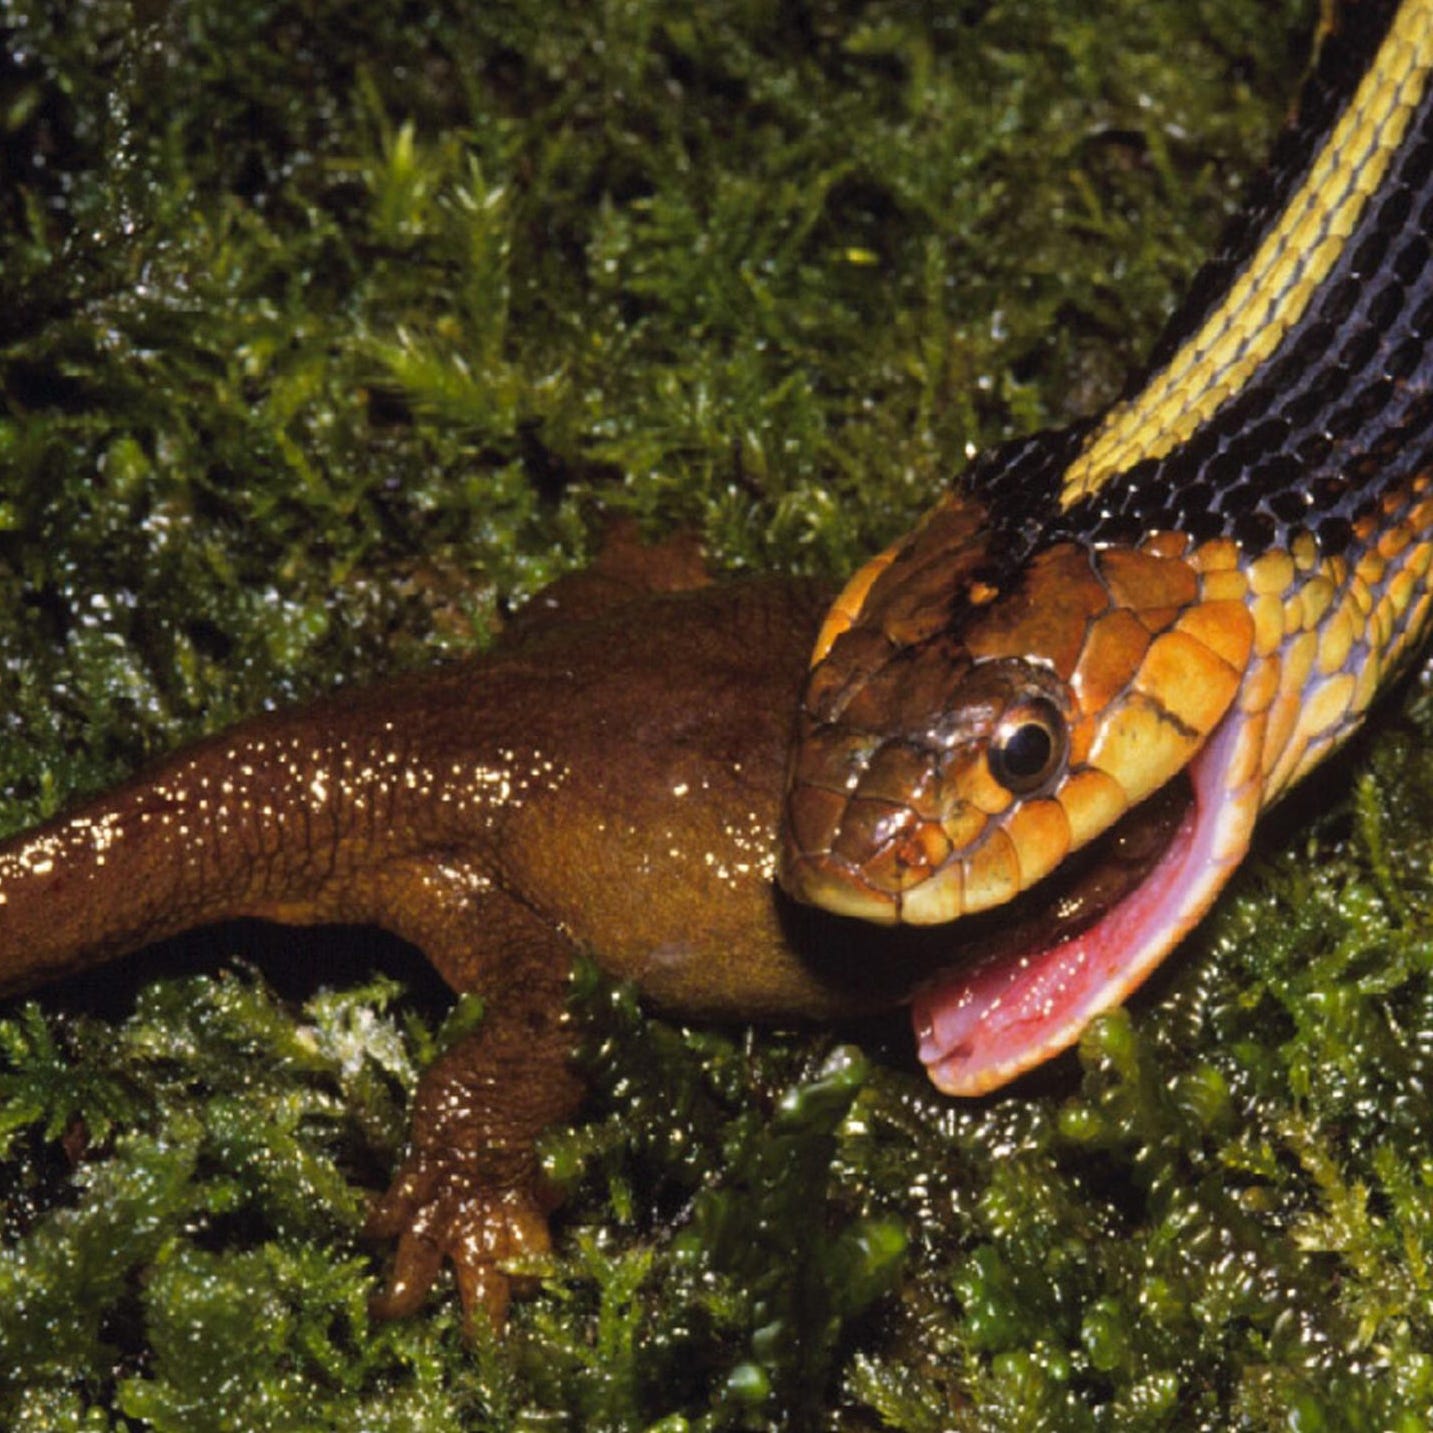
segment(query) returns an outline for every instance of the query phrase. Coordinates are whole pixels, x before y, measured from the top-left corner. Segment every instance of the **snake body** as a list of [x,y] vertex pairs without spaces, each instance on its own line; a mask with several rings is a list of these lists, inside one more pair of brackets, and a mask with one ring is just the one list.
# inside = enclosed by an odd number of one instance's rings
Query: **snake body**
[[1123,999],[1199,919],[1245,853],[1257,815],[1355,730],[1374,698],[1429,626],[1433,506],[1433,0],[1348,0],[1324,42],[1298,111],[1241,223],[1200,277],[1129,396],[1085,423],[1011,443],[977,459],[917,527],[857,573],[835,604],[817,642],[799,716],[784,811],[781,882],[794,897],[867,921],[951,926],[952,954],[966,930],[1020,902],[1070,899],[1053,884],[1072,861],[1096,862],[1101,844],[1138,841],[1140,812],[1158,795],[1182,786],[1186,808],[1133,891],[1094,913],[1085,902],[1061,933],[1026,949],[959,963],[915,999],[922,1054],[937,1084],[954,1094],[986,1091],[1071,1043],[1094,1015]]

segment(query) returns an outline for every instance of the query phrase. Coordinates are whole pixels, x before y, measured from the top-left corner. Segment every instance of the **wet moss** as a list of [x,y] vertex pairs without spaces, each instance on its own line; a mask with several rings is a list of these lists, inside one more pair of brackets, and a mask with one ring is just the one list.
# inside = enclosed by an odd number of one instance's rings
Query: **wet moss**
[[[0,685],[0,774],[10,830],[238,713],[482,645],[502,607],[586,558],[605,513],[634,513],[653,534],[695,524],[722,567],[840,572],[901,529],[975,447],[1088,409],[1116,392],[1230,207],[1295,87],[1315,7],[1236,0],[1012,0],[1010,4],[433,6],[245,0],[185,5],[86,0],[0,15]],[[1433,1414],[1429,1266],[1431,703],[1411,686],[1329,779],[1276,815],[1228,896],[1147,997],[1093,1028],[1078,1053],[996,1099],[955,1107],[924,1088],[900,1024],[806,1035],[676,1028],[590,979],[583,1001],[596,1094],[581,1124],[550,1139],[549,1166],[568,1191],[557,1252],[504,1342],[464,1349],[449,1294],[403,1325],[374,1328],[365,1312],[376,1264],[356,1238],[364,1191],[381,1187],[402,1137],[402,1102],[442,1007],[377,986],[280,1002],[245,974],[144,981],[101,1019],[80,1000],[11,1012],[0,1043],[0,1411],[14,1428],[526,1427],[561,1415],[591,1428],[1423,1428]]]

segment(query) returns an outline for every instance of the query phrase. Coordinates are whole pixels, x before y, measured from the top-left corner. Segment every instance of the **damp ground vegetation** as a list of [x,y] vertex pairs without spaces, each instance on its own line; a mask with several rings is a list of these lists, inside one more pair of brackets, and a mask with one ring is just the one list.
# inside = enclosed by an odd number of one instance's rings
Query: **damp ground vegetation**
[[[238,715],[484,647],[513,605],[590,557],[612,517],[632,517],[650,538],[696,528],[717,568],[843,574],[909,524],[980,446],[1088,411],[1116,394],[1238,198],[1297,88],[1317,16],[1310,0],[916,0],[407,4],[375,0],[0,0],[0,823],[14,831]],[[505,1337],[466,1346],[446,1281],[415,1319],[376,1325],[366,1311],[383,1259],[356,1231],[403,1143],[405,1098],[454,1017],[422,969],[369,934],[228,929],[6,1007],[0,1025],[0,1425],[17,1430],[500,1429],[1411,1430],[1433,1426],[1433,700],[1415,673],[1358,744],[1276,814],[1216,911],[1133,1006],[1096,1023],[1078,1050],[1001,1095],[962,1106],[935,1097],[914,1065],[905,1021],[811,1032],[682,1026],[648,1018],[632,993],[578,973],[591,1101],[546,1147],[567,1202]]]

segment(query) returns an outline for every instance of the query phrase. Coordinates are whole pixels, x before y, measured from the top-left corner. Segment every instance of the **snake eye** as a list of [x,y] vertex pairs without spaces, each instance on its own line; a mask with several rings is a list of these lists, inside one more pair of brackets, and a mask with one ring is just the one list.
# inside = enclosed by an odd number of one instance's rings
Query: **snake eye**
[[1026,796],[1047,785],[1053,776],[1062,769],[1067,755],[1068,738],[1064,718],[1054,703],[1044,698],[1031,698],[1013,705],[1003,716],[990,742],[989,751],[990,770],[997,781],[1015,796]]

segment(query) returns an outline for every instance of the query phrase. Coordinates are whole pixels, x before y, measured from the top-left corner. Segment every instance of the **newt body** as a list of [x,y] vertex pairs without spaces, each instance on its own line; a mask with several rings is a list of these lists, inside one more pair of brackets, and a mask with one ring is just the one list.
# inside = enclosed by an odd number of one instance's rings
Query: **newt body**
[[[418,945],[453,989],[488,997],[483,1025],[426,1073],[416,1102],[412,1152],[370,1223],[400,1244],[386,1312],[404,1312],[421,1298],[445,1254],[455,1259],[466,1304],[501,1314],[508,1290],[496,1263],[547,1238],[532,1140],[579,1100],[563,1011],[572,957],[582,951],[668,1009],[701,1016],[828,1016],[890,1005],[909,983],[888,961],[820,970],[822,916],[785,910],[770,875],[790,713],[827,593],[807,583],[771,580],[616,600],[583,580],[566,586],[554,620],[526,624],[495,656],[254,719],[179,753],[122,787],[0,846],[0,989],[9,994],[208,922],[247,916],[287,923],[372,923]],[[792,921],[816,928],[805,945],[787,929]]]

